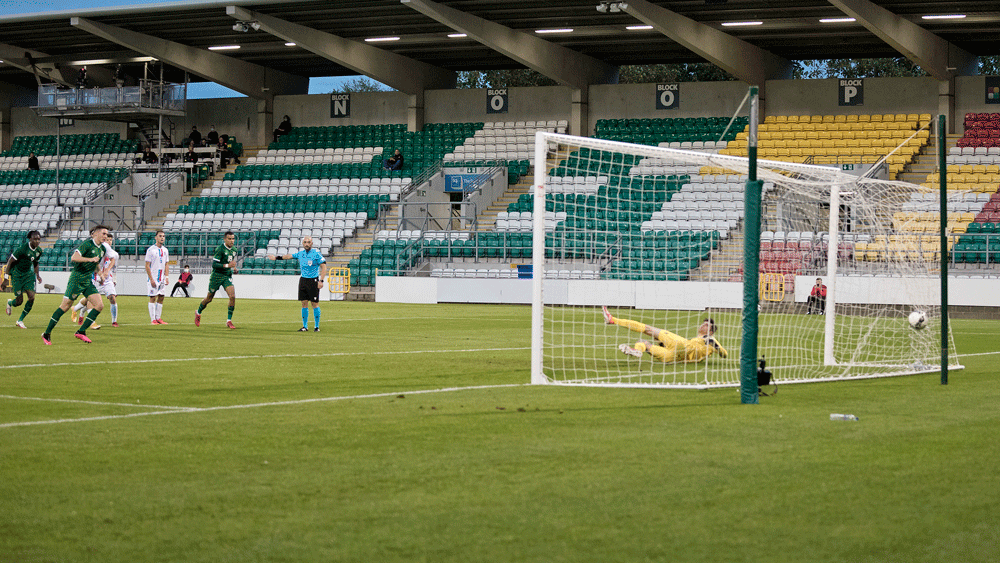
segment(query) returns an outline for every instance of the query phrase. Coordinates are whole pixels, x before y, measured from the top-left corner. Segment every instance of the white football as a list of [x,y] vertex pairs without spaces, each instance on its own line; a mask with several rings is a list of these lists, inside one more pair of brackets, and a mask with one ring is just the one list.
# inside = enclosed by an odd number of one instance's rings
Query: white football
[[913,329],[919,330],[925,328],[928,323],[928,318],[925,312],[918,310],[911,312],[908,318],[909,323]]

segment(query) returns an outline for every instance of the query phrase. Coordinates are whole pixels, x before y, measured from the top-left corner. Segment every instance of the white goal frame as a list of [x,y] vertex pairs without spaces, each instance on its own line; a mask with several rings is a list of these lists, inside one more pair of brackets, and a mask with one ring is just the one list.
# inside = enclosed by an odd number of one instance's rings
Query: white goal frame
[[[555,279],[547,275],[545,202],[549,191],[550,147],[560,147],[563,155],[575,146],[710,167],[746,175],[750,166],[748,158],[697,151],[671,149],[538,131],[535,142],[533,201],[531,384],[698,389],[740,386],[739,347],[733,340],[741,332],[742,282],[736,282],[740,291],[733,291],[732,282],[628,281],[605,279]],[[827,244],[827,311],[822,327],[823,343],[816,362],[802,365],[767,363],[778,382],[787,383],[883,377],[940,371],[941,347],[932,327],[923,331],[908,330],[907,313],[917,308],[927,311],[932,319],[941,314],[939,280],[923,271],[924,265],[913,266],[914,278],[846,277],[838,273],[838,266],[843,260],[841,243]],[[585,330],[601,331],[600,305],[618,305],[622,310],[639,309],[635,295],[653,294],[658,286],[694,295],[688,326],[692,332],[702,316],[720,314],[732,319],[722,340],[728,347],[731,365],[723,368],[710,360],[684,367],[682,376],[645,377],[643,370],[658,371],[661,367],[647,358],[638,370],[601,373],[602,356],[575,377],[554,375],[555,363],[574,363],[565,356],[546,358],[546,350],[561,347],[546,329],[546,311],[576,310]],[[828,202],[829,209],[840,209],[844,199],[861,198],[868,188],[905,193],[919,190],[919,186],[895,181],[864,179],[828,167],[763,160],[757,162],[757,175],[767,188],[772,184]],[[829,241],[839,241],[838,214],[830,214],[825,229]],[[875,318],[867,324],[848,325],[850,314],[838,325],[840,311],[862,311],[854,316]],[[950,334],[949,370],[961,369]],[[879,342],[891,335],[892,352],[879,357]],[[908,268],[905,261],[889,261],[889,267]],[[591,361],[591,352],[583,350],[581,362]],[[633,298],[622,298],[621,292],[633,291]],[[668,330],[684,330],[669,326],[660,326]],[[701,294],[718,290],[713,296]],[[657,304],[653,309],[668,308]],[[767,346],[758,353],[768,353]]]

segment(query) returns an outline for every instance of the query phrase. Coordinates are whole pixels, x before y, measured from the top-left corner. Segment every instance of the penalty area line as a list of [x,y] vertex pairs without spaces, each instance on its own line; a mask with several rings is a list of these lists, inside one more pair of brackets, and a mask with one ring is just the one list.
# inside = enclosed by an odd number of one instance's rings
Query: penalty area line
[[[472,390],[495,389],[517,387],[522,387],[530,384],[501,384],[499,385],[488,385],[444,388],[437,389],[402,391],[345,396],[327,397],[235,405],[226,405],[210,407],[146,407],[153,408],[171,409],[120,415],[110,415],[69,419],[16,422],[0,424],[0,428],[6,428],[95,421],[113,420],[162,415],[186,413],[195,413],[230,410],[248,409],[350,400],[392,397],[452,392]],[[142,409],[145,405],[127,405]]]
[[[330,353],[300,354],[273,354],[184,358],[136,359],[128,360],[78,362],[63,362],[46,364],[38,363],[0,366],[0,369],[25,369],[45,367],[73,367],[93,365],[188,362],[229,360],[295,358],[337,357],[373,355],[373,352],[332,352]],[[384,351],[379,351],[376,355],[400,355],[423,354],[452,353],[473,353],[503,351],[519,351],[531,349],[527,347],[515,347],[511,348],[492,348],[449,350]]]

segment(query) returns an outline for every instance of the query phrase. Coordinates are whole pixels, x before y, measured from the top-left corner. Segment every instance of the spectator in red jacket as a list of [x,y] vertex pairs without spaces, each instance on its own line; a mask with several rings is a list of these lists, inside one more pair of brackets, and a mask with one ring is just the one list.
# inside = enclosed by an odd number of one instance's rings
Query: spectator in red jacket
[[[827,288],[822,282],[822,278],[817,278],[816,283],[812,288],[808,301],[807,308],[807,315],[812,314],[817,314],[821,315],[825,314]],[[815,307],[815,313],[813,312]]]
[[171,297],[173,297],[175,292],[179,288],[183,291],[186,297],[190,297],[188,290],[188,286],[194,277],[190,272],[190,267],[185,264],[183,271],[179,276],[178,280],[172,288]]

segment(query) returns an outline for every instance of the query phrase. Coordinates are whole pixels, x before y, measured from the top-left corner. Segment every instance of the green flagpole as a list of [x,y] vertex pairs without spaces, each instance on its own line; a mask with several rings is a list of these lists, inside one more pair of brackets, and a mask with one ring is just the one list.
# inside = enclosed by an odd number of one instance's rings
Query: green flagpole
[[946,116],[941,114],[938,121],[938,156],[940,199],[940,254],[941,266],[940,281],[941,303],[941,385],[948,385],[948,336],[949,332],[948,309],[948,265],[947,204]]
[[757,138],[759,117],[758,86],[750,86],[750,102],[748,142],[748,178],[745,189],[744,248],[742,339],[740,357],[740,365],[741,403],[746,404],[759,404],[759,390],[757,378],[759,280],[758,272],[761,222],[761,199],[762,183],[757,180]]

